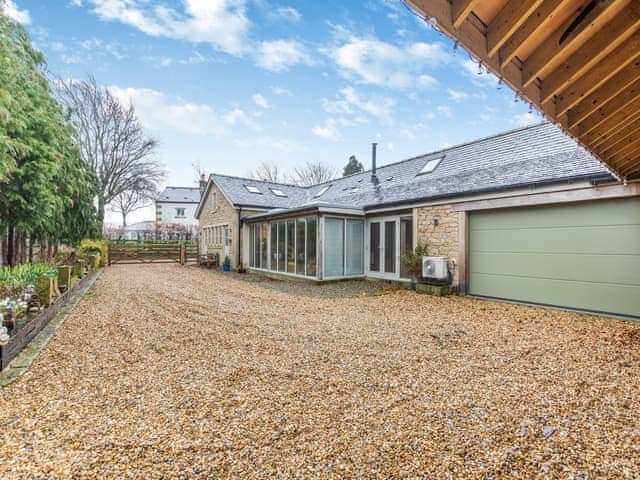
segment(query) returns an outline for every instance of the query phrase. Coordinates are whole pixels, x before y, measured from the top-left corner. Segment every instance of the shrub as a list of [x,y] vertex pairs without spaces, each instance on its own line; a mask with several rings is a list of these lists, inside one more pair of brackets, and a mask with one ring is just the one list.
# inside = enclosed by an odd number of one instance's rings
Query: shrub
[[408,251],[402,254],[400,260],[402,264],[411,275],[414,281],[418,281],[422,275],[422,257],[428,255],[427,246],[419,243],[413,251]]

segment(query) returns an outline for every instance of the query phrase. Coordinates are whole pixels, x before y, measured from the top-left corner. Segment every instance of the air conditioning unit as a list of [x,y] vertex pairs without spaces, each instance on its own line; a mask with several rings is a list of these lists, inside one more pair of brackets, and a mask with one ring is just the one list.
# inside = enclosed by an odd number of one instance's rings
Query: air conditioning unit
[[448,259],[445,257],[429,257],[425,256],[422,260],[422,276],[425,278],[440,280],[446,280],[448,277]]

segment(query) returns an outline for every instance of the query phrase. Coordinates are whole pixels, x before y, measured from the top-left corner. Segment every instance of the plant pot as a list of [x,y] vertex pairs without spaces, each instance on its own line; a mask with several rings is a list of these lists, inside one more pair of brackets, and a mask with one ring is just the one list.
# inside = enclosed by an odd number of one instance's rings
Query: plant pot
[[228,272],[230,271],[230,265],[226,264],[223,264],[223,271]]
[[69,289],[71,285],[71,267],[67,266],[58,266],[58,285],[61,290],[65,291]]
[[451,294],[451,285],[438,285],[418,284],[416,287],[416,292],[426,294],[438,296],[446,296]]
[[74,262],[72,273],[75,277],[81,278],[84,276],[85,270],[85,262],[83,259],[79,259]]
[[35,288],[36,294],[40,300],[42,306],[48,307],[53,303],[53,299],[55,294],[55,282],[53,277],[38,277],[35,282]]

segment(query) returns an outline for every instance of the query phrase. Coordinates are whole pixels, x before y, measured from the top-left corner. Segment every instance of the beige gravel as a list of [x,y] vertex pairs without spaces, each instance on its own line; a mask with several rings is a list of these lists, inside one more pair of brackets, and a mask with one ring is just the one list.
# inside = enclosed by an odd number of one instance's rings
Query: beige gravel
[[19,381],[0,391],[1,448],[0,478],[479,478],[640,478],[640,325],[610,319],[462,298],[435,298],[402,291],[380,296],[329,299],[307,297],[203,270],[172,265],[110,266],[96,283],[93,294],[83,299],[28,372]]

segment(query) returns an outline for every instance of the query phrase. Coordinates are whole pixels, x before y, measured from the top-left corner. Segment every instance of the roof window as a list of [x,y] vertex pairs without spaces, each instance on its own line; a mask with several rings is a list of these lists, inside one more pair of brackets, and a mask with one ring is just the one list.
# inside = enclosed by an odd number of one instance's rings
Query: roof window
[[437,167],[440,163],[444,157],[440,157],[435,159],[429,160],[418,174],[418,175],[422,175],[432,173]]
[[271,192],[276,196],[278,197],[287,198],[288,196],[282,190],[274,188],[270,188]]
[[326,191],[332,186],[330,185],[324,187],[316,193],[313,197],[313,198],[317,198],[321,196],[326,193]]
[[249,185],[244,185],[248,192],[255,194],[262,194],[262,193],[257,187]]

